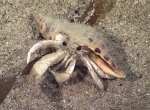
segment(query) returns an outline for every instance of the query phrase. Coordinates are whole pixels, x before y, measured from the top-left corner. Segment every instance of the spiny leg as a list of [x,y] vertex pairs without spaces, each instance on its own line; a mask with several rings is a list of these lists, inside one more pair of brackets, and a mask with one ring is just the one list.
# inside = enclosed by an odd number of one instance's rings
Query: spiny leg
[[98,55],[94,54],[90,54],[89,57],[89,59],[95,63],[98,67],[102,69],[103,72],[110,76],[116,77],[119,78],[125,78],[126,76],[126,74],[122,71],[108,64],[106,63],[108,62],[106,62],[99,57]]
[[91,64],[90,65],[90,61],[88,57],[89,56],[85,56],[81,57],[81,59],[86,65],[88,69],[89,70],[92,77],[97,84],[98,84],[99,88],[104,90],[104,87],[102,82],[97,75],[94,70]]
[[94,62],[89,59],[90,63],[96,72],[97,72],[100,77],[104,78],[113,79],[114,77],[107,74],[102,71]]
[[71,76],[74,70],[76,62],[76,59],[72,59],[74,60],[70,61],[69,65],[64,73],[59,73],[55,72],[49,68],[49,70],[54,76],[57,82],[60,83],[67,81]]
[[55,67],[57,69],[62,67],[66,67],[66,65],[65,65],[68,60],[68,59],[70,56],[69,52],[65,57],[62,62]]
[[65,67],[66,68],[71,61],[76,59],[77,61],[77,58],[75,54],[70,57],[70,56],[69,52],[60,64],[56,66],[56,69],[60,69],[61,67]]
[[69,63],[73,60],[77,60],[77,59],[76,55],[72,55],[67,61],[65,67],[67,67]]

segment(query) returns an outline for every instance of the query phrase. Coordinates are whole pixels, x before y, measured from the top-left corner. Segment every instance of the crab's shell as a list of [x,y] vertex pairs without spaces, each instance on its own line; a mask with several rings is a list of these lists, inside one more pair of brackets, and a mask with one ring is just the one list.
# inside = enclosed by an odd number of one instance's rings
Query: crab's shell
[[[117,66],[114,61],[110,54],[112,54],[111,53],[108,48],[106,44],[101,40],[100,41],[100,36],[98,32],[96,32],[96,30],[90,26],[88,26],[84,24],[74,23],[70,23],[69,21],[62,19],[57,19],[53,17],[40,15],[41,14],[33,14],[36,16],[34,16],[40,28],[40,31],[45,39],[48,39],[53,40],[58,33],[61,33],[69,36],[71,42],[75,42],[82,46],[86,46],[94,52],[99,56],[107,63],[112,67],[117,69]],[[125,75],[124,75],[120,77],[125,77]]]

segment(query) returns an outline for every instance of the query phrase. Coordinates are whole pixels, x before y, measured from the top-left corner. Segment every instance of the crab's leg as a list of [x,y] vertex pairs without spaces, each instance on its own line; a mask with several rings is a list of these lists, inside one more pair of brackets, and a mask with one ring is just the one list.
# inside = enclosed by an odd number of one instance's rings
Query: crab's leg
[[27,60],[27,65],[29,63],[30,59],[32,53],[39,49],[43,47],[48,47],[53,46],[54,47],[58,47],[62,48],[63,46],[63,41],[55,40],[44,40],[42,41],[37,43],[29,50]]
[[81,58],[81,59],[85,64],[90,72],[91,75],[94,80],[98,85],[100,89],[104,89],[103,83],[102,82],[97,75],[94,70],[91,64],[90,63],[90,58],[89,60],[88,56],[84,56],[82,57]]
[[[56,68],[59,68],[63,66],[64,68],[65,63],[68,62],[68,58],[70,57],[70,54],[67,54],[63,60]],[[66,64],[65,68],[67,66]],[[70,61],[69,60],[69,62],[70,62]]]
[[109,75],[108,75],[102,71],[99,67],[99,66],[96,65],[93,61],[89,60],[90,62],[90,63],[94,69],[98,74],[100,77],[104,78],[113,79],[115,77],[113,77]]
[[57,63],[63,59],[67,53],[67,51],[63,51],[59,50],[60,51],[57,51],[53,53],[46,55],[43,57],[38,61],[34,64],[30,72],[30,77],[29,81],[31,82],[32,81],[37,84],[39,79],[40,79],[40,78],[48,68],[50,66],[55,65],[53,64]]
[[110,76],[111,76],[119,78],[125,78],[126,76],[126,74],[122,71],[108,64],[104,61],[97,55],[93,54],[90,54],[89,57],[89,59],[99,66],[99,68],[101,68],[103,72],[109,75]]
[[54,76],[57,82],[60,83],[67,81],[71,76],[74,70],[76,62],[76,59],[72,59],[74,60],[70,61],[69,65],[64,73],[59,73],[52,71],[49,67],[49,70]]

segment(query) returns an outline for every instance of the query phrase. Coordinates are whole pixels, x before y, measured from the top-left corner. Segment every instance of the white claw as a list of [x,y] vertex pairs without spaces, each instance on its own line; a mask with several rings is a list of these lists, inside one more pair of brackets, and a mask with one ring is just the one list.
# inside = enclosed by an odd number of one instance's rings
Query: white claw
[[59,62],[60,61],[65,57],[66,53],[66,51],[57,51],[55,52],[54,52],[50,54],[48,54],[43,57],[38,61],[34,64],[30,72],[30,75],[29,82],[35,82],[33,83],[38,84],[39,81],[41,77],[45,72],[48,68],[50,66],[54,65],[54,64]]
[[40,81],[42,75],[44,74],[48,67],[46,63],[42,61],[39,61],[35,63],[32,68],[30,72],[29,81],[29,82],[33,82],[34,84],[38,84]]

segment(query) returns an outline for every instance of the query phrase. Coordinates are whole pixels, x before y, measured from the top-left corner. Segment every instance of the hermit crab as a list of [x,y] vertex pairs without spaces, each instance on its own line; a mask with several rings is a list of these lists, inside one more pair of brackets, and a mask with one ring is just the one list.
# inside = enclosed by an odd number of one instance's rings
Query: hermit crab
[[[54,76],[57,82],[59,83],[67,81],[71,76],[73,73],[76,64],[78,60],[80,60],[84,66],[85,65],[88,69],[88,70],[92,77],[99,87],[99,88],[104,89],[104,88],[103,84],[99,77],[104,78],[106,78],[111,79],[115,77],[120,78],[125,78],[126,76],[124,72],[118,69],[117,65],[114,62],[109,53],[107,45],[99,39],[99,33],[93,28],[84,24],[74,23],[70,23],[69,21],[62,19],[57,19],[53,17],[49,16],[44,16],[40,14],[33,14],[35,18],[40,29],[40,32],[43,36],[45,40],[42,41],[37,43],[29,50],[27,59],[27,63],[29,63],[32,53],[39,49],[44,47],[47,48],[55,48],[56,51],[52,53],[48,54],[44,56],[38,61],[34,64],[30,72],[30,81],[37,83],[46,70],[49,68],[50,71]],[[60,61],[59,67],[66,67],[66,71],[61,73],[59,73],[51,69],[51,65],[52,66]]]

